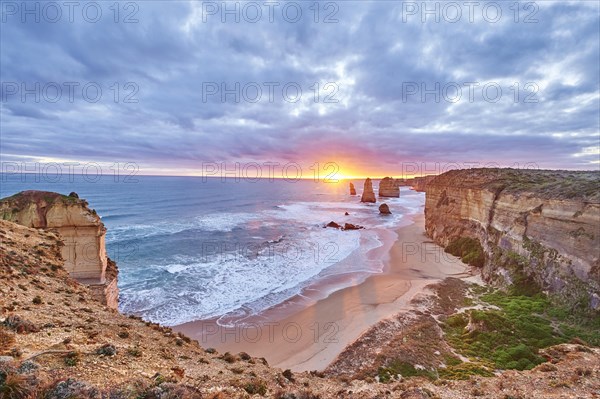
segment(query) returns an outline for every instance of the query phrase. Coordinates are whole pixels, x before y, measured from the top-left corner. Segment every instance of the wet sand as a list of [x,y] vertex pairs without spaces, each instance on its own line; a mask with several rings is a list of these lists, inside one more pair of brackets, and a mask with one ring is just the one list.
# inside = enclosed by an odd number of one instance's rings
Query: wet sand
[[[294,298],[245,320],[245,326],[231,327],[220,327],[214,319],[187,323],[173,328],[199,341],[202,346],[215,348],[220,352],[245,352],[253,356],[266,358],[270,365],[295,371],[321,370],[327,367],[345,347],[353,342],[372,325],[399,312],[412,309],[411,299],[422,291],[425,286],[442,280],[448,276],[469,277],[467,266],[454,257],[444,253],[442,248],[432,243],[424,233],[424,214],[412,216],[413,223],[397,230],[397,239],[377,249],[372,256],[382,256],[386,266],[381,274],[374,274],[352,286],[338,290],[323,298],[319,298],[319,286],[310,287],[302,298]],[[315,294],[315,300],[307,302],[311,289]]]

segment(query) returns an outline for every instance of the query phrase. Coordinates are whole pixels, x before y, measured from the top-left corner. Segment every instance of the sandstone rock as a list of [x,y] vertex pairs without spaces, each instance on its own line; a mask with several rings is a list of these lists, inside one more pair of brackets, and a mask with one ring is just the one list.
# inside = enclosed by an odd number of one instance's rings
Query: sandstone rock
[[361,202],[375,203],[376,201],[375,195],[373,191],[372,182],[370,178],[368,178],[365,180],[363,192],[361,198]]
[[379,210],[380,214],[384,214],[387,215],[391,214],[391,212],[388,205],[385,203],[384,203],[379,206]]
[[386,177],[380,181],[379,186],[379,197],[400,197],[399,185],[399,181],[395,180],[390,177]]
[[335,222],[332,221],[328,223],[325,227],[329,227],[338,229],[341,228],[341,225],[340,225]]
[[412,181],[411,186],[415,191],[420,192],[425,192],[426,190],[427,184],[433,180],[436,176],[437,175],[427,175],[429,176],[415,177]]
[[587,306],[592,309],[599,309],[600,305],[596,299],[600,293],[600,264],[598,253],[600,246],[600,235],[597,230],[600,223],[600,172],[586,172],[500,169],[468,169],[447,172],[429,181],[426,186],[425,225],[427,235],[444,247],[462,237],[477,239],[482,245],[485,257],[482,277],[488,282],[502,286],[510,284],[518,277],[513,270],[519,270],[532,280],[526,285],[531,289],[544,290],[557,297],[566,304],[574,305],[584,298]]
[[0,200],[0,218],[7,220],[29,227],[38,228],[52,228],[57,230],[64,244],[61,250],[65,268],[73,278],[84,284],[88,285],[99,299],[108,306],[116,309],[118,294],[116,279],[117,272],[115,263],[111,275],[107,277],[108,258],[106,254],[105,241],[106,230],[100,218],[95,211],[89,208],[87,202],[79,198],[73,191],[68,197],[57,193],[29,190]]
[[349,223],[345,223],[344,226],[343,230],[356,230],[361,229],[364,227],[357,225],[356,225]]
[[356,195],[356,191],[354,186],[352,182],[349,183],[350,195]]

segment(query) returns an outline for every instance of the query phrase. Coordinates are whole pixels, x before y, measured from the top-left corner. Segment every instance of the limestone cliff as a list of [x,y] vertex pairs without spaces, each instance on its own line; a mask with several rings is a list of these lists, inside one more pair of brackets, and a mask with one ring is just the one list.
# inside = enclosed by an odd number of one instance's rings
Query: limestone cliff
[[436,176],[437,175],[427,175],[429,176],[416,177],[412,180],[411,185],[414,190],[418,192],[425,192],[427,183],[433,180]]
[[375,203],[376,201],[375,195],[373,189],[372,182],[370,178],[368,178],[365,180],[363,192],[361,198],[361,202],[364,202]]
[[456,243],[459,238],[469,238],[478,240],[483,250],[485,258],[482,274],[486,281],[502,285],[520,281],[548,292],[574,306],[600,310],[600,172],[586,172],[500,169],[471,169],[450,171],[439,176],[429,182],[426,187],[426,233],[437,243],[443,246]]
[[385,177],[380,181],[379,186],[379,197],[399,197],[400,195],[399,187],[401,182],[390,177]]
[[61,250],[65,268],[69,273],[71,277],[88,286],[95,297],[108,306],[116,309],[118,305],[117,270],[116,264],[107,257],[105,246],[105,236],[106,230],[95,210],[89,209],[86,201],[78,198],[74,192],[71,196],[65,196],[57,193],[40,191],[25,191],[0,200],[0,218],[29,227],[35,228],[54,229],[58,232],[64,244]]

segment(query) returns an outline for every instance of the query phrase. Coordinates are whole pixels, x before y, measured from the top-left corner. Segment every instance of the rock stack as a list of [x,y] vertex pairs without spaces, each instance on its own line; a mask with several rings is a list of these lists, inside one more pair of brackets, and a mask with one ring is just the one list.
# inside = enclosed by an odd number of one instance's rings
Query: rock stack
[[352,182],[350,182],[349,185],[350,191],[350,195],[356,195],[356,191],[354,186]]
[[382,197],[396,197],[396,198],[400,197],[399,181],[394,179],[390,177],[386,177],[380,181],[379,188],[379,196]]
[[57,193],[31,190],[22,192],[13,196],[0,200],[0,218],[32,228],[48,228],[55,229],[59,234],[64,244],[61,250],[65,269],[69,272],[70,276],[88,287],[99,301],[111,308],[117,309],[118,305],[117,268],[115,263],[106,256],[105,240],[106,228],[94,210],[89,208],[86,201],[78,198],[77,194],[73,192],[68,197]]
[[364,185],[363,194],[362,192],[361,202],[365,202],[374,203],[376,202],[376,200],[372,185],[372,182],[370,178],[366,178]]
[[380,214],[388,215],[392,213],[391,212],[388,205],[385,203],[384,203],[379,206],[379,210]]

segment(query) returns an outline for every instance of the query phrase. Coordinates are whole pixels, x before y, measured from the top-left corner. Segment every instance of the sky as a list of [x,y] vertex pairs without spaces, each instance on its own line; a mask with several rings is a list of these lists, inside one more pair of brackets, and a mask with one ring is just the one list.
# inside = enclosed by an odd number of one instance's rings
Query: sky
[[480,166],[510,166],[520,168],[598,169],[600,165],[600,20],[599,1],[482,2],[331,1],[225,2],[173,1],[76,2],[1,1],[1,131],[0,150],[3,171],[53,163],[61,165],[98,165],[102,168],[135,166],[141,174],[206,175],[235,171],[261,177],[300,169],[304,176],[335,173],[340,177],[363,176],[403,176],[439,173],[449,169]]

